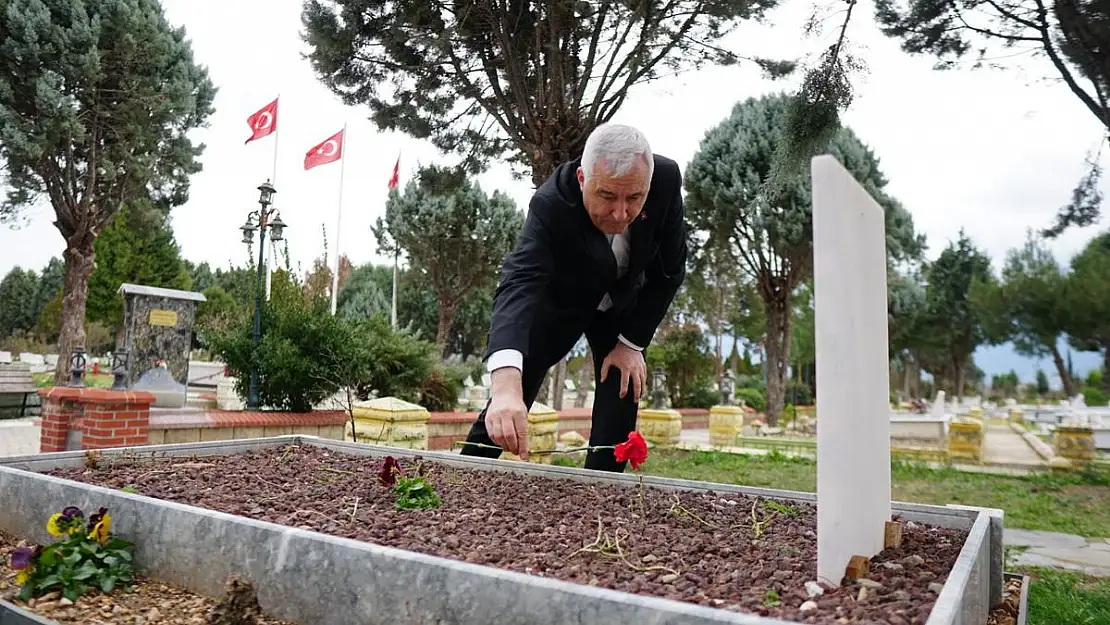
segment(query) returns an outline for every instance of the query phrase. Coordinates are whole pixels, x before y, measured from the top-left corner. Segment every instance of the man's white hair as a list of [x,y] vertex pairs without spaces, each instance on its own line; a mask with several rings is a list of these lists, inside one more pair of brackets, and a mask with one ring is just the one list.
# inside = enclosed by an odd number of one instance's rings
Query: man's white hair
[[581,160],[581,164],[586,180],[592,175],[596,165],[601,164],[605,170],[616,176],[624,176],[642,159],[646,160],[648,181],[650,182],[654,167],[653,153],[645,136],[637,129],[627,125],[611,124],[601,124],[587,138]]

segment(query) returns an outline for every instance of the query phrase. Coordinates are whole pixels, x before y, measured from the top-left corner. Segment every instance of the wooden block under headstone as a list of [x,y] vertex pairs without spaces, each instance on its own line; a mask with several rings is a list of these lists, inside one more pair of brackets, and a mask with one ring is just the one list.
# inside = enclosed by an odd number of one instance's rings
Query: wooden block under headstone
[[889,521],[885,523],[884,540],[884,548],[893,549],[897,549],[901,547],[902,539],[902,523],[894,521]]
[[845,571],[844,576],[848,579],[854,581],[859,579],[866,578],[869,574],[869,558],[861,555],[853,555],[850,559]]
[[883,550],[884,523],[891,519],[890,432],[886,233],[884,210],[832,155],[820,155],[811,160],[814,257],[815,347],[818,371],[816,394],[820,399],[820,425],[817,429],[817,582],[838,586],[852,556],[872,557]]

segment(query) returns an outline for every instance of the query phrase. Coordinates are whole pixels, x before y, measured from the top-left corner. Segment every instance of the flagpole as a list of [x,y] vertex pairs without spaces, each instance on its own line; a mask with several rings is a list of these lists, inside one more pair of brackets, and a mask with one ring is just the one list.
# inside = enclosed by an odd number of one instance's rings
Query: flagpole
[[397,294],[398,272],[398,261],[399,253],[395,252],[393,271],[392,298],[392,302],[391,321],[393,329],[397,329]]
[[[339,277],[341,224],[343,192],[343,184],[346,156],[346,152],[340,156],[341,164],[339,183],[339,193],[335,239],[335,258],[333,264],[333,270],[331,294],[331,312],[333,316],[336,314],[338,285]],[[346,122],[343,127],[341,149],[346,150],[347,146],[345,131],[346,131]]]
[[[266,301],[270,301],[271,295],[272,274],[273,270],[272,260],[276,255],[276,245],[274,254],[267,255],[265,260],[266,264],[266,274],[265,295]],[[281,124],[278,124],[275,130],[271,184],[277,187],[278,142],[280,135]],[[276,98],[279,103],[278,106],[280,112],[280,93],[278,93]]]
[[[392,298],[391,313],[391,318],[392,328],[396,331],[397,325],[397,306],[398,268],[399,250],[395,250],[393,270]],[[399,151],[396,163],[395,168],[399,168],[399,163],[401,152]],[[400,184],[398,180],[396,184]]]

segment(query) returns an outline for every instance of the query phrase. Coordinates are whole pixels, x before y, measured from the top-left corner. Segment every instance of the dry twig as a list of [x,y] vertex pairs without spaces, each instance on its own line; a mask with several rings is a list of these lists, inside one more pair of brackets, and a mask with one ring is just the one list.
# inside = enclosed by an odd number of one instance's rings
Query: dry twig
[[668,567],[659,565],[653,566],[639,566],[631,562],[621,545],[621,534],[619,528],[610,535],[604,531],[602,520],[599,515],[597,536],[593,542],[582,547],[564,558],[569,559],[581,553],[592,553],[617,559],[637,572],[662,571],[677,575],[678,572]]

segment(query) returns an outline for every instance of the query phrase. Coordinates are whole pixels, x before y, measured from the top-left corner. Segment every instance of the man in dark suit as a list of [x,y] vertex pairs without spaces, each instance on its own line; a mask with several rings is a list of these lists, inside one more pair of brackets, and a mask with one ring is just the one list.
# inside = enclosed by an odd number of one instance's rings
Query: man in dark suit
[[[633,127],[609,124],[598,127],[588,138],[581,158],[561,165],[536,191],[514,250],[506,258],[495,294],[486,357],[492,380],[491,397],[469,432],[467,442],[500,447],[527,459],[527,414],[536,397],[546,372],[569,352],[584,332],[595,356],[595,389],[590,446],[621,444],[636,427],[638,404],[647,383],[643,350],[648,346],[685,276],[687,253],[680,169],[673,160],[653,154],[645,137]],[[623,472],[626,463],[616,461],[611,449],[588,453],[585,468]],[[464,444],[462,454],[497,458],[501,450]]]

